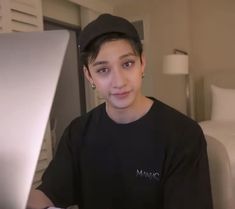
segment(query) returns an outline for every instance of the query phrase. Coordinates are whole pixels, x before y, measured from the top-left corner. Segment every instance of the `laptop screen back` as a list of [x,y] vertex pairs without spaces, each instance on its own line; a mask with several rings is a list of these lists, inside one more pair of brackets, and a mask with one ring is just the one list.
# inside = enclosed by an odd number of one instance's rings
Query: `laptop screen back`
[[53,100],[69,37],[68,31],[58,30],[54,31],[2,34],[0,36],[0,164],[1,168],[0,177],[0,209],[25,209],[34,174],[42,143],[45,130]]

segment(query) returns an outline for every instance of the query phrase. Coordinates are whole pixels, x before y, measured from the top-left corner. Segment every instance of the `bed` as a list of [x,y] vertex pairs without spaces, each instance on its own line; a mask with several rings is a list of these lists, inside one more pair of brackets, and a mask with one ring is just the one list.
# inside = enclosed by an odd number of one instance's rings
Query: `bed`
[[201,121],[199,124],[202,128],[207,140],[208,148],[208,153],[213,197],[214,209],[230,209],[235,208],[235,71],[231,71],[227,72],[215,72],[205,76],[203,80],[203,90],[202,94],[204,95],[204,108],[205,120]]

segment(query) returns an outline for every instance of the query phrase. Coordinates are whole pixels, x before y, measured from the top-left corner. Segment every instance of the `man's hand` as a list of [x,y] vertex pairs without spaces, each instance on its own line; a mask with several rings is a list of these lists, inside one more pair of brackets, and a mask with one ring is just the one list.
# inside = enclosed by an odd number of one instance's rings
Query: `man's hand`
[[30,193],[26,209],[43,209],[48,207],[52,207],[54,206],[52,202],[44,193],[39,190],[34,190],[34,189],[30,191]]

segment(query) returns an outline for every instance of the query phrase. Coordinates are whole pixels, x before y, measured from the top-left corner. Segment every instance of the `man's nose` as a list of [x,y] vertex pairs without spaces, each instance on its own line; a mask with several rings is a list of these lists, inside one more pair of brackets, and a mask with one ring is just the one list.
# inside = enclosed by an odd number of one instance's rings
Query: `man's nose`
[[116,88],[121,88],[125,86],[126,84],[127,79],[126,78],[125,74],[123,70],[119,68],[116,68],[113,72],[113,86]]

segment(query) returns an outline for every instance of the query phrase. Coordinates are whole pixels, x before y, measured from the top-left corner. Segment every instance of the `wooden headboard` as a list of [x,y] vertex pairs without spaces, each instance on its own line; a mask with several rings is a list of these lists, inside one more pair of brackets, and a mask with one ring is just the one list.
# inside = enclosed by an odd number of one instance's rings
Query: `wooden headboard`
[[212,100],[211,91],[211,86],[212,84],[217,86],[220,87],[227,88],[231,88],[235,89],[235,70],[233,71],[218,71],[212,72],[204,76],[203,81],[203,91],[202,89],[203,99],[204,115],[204,119],[206,120],[210,119],[211,111]]

